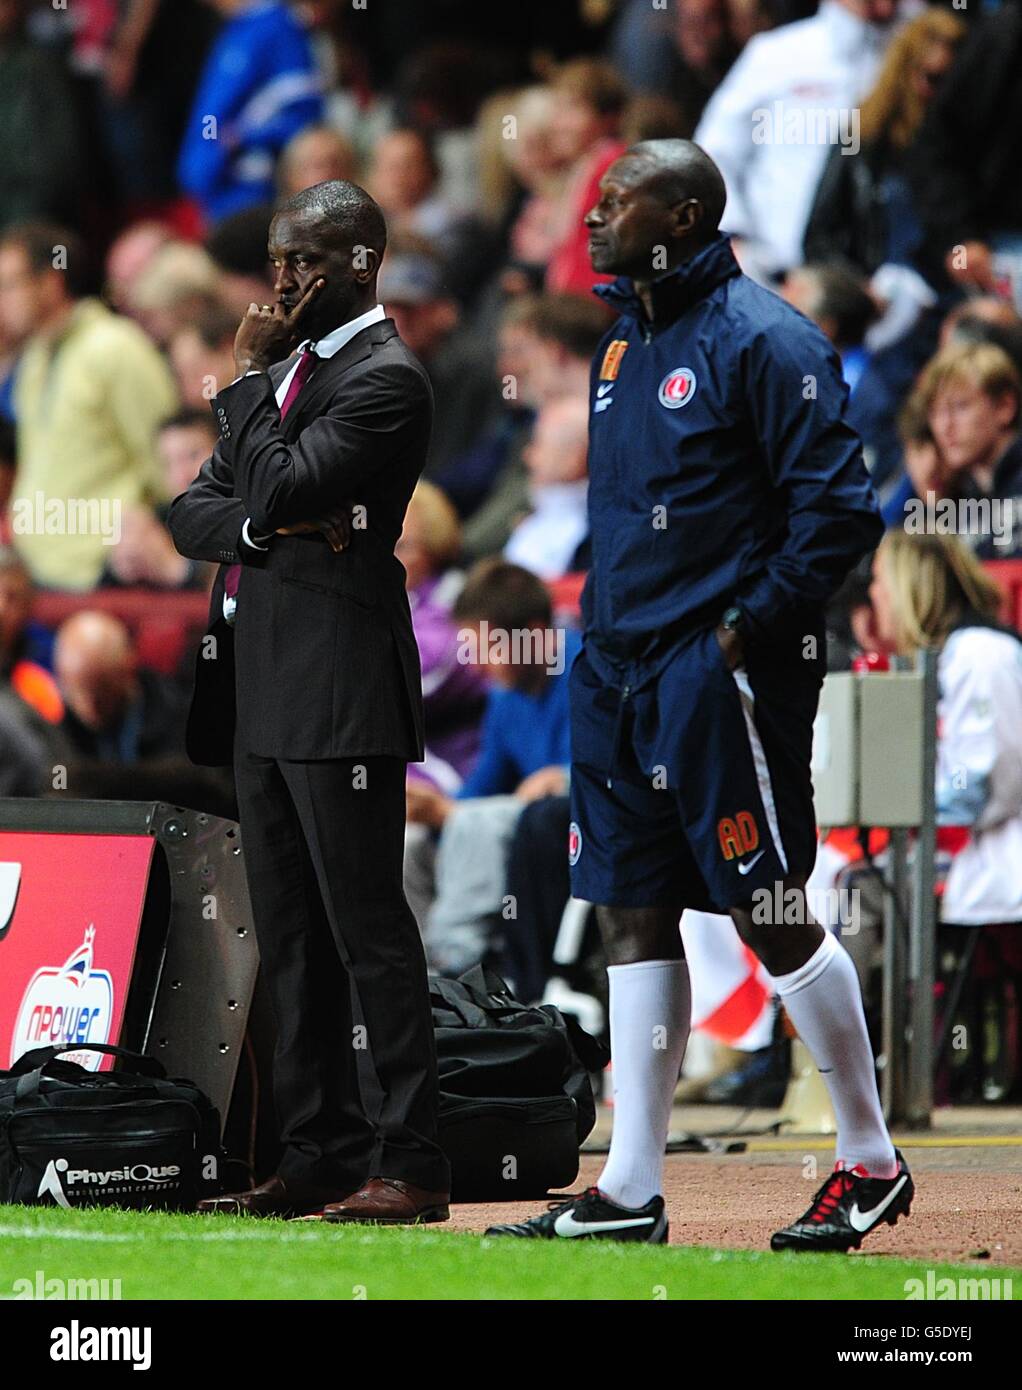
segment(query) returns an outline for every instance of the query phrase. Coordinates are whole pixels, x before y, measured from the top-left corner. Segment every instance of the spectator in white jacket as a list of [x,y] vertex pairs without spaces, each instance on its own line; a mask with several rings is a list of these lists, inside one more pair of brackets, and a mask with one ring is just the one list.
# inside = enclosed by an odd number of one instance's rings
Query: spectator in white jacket
[[824,0],[814,16],[753,36],[708,103],[693,138],[719,165],[729,193],[721,230],[742,240],[737,252],[746,272],[764,280],[801,263],[804,235],[815,192],[831,149],[838,143],[850,158],[859,151],[858,105],[874,83],[897,13],[905,14],[907,0],[825,0]]
[[965,828],[968,833],[958,848],[954,836],[939,832],[937,841],[953,854],[942,897],[941,918],[946,923],[964,926],[1022,922],[1022,637],[997,622],[1002,592],[972,553],[956,536],[888,531],[877,552],[871,594],[878,637],[901,655],[932,647],[938,652],[937,814],[939,826]]
[[546,402],[539,411],[529,443],[523,448],[523,458],[529,474],[529,498],[532,511],[517,525],[504,549],[504,558],[549,582],[586,566],[588,560],[587,469],[589,404],[586,396],[566,395]]

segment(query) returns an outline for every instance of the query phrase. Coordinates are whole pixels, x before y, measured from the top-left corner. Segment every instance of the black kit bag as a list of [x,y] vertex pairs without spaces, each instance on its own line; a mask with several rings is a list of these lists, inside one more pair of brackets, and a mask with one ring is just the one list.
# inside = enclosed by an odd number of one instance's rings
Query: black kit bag
[[[95,1045],[38,1048],[21,1056],[9,1071],[0,1071],[0,1203],[75,1207],[90,1206],[191,1211],[200,1198],[220,1193],[223,1161],[218,1111],[200,1089],[185,1079],[169,1079],[159,1061],[112,1045]],[[130,1069],[94,1073],[60,1055],[85,1050],[116,1056]]]
[[590,1074],[605,1067],[609,1055],[603,1045],[550,1005],[526,1007],[513,997],[501,977],[479,965],[455,980],[431,978],[430,987],[441,1094],[439,1140],[452,1166],[452,1196],[455,1201],[495,1201],[541,1197],[549,1190],[568,1186],[577,1179],[579,1147],[595,1125],[596,1112]]

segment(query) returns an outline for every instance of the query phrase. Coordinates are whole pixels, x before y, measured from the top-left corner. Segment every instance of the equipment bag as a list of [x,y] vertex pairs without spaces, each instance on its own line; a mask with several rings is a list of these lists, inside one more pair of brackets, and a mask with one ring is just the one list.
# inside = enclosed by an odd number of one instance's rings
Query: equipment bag
[[452,1166],[452,1196],[455,1201],[493,1201],[541,1197],[550,1189],[565,1187],[577,1178],[579,1147],[595,1125],[595,1104],[589,1072],[601,1070],[609,1058],[605,1048],[552,1006],[525,1006],[513,998],[502,978],[479,965],[455,980],[431,979],[430,987],[440,1083],[440,1142]]
[[[85,1205],[193,1211],[197,1199],[220,1192],[223,1155],[218,1112],[202,1091],[188,1080],[167,1078],[164,1067],[157,1060],[109,1044],[38,1048],[21,1056],[9,1071],[0,1072],[0,1202],[73,1208]],[[120,1057],[132,1070],[93,1073],[59,1054],[85,1050]]]

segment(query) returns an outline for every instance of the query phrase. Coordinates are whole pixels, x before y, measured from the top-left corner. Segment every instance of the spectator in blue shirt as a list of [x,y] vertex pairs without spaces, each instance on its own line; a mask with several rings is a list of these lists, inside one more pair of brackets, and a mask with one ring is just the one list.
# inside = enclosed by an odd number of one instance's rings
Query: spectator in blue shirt
[[183,190],[197,201],[208,220],[214,221],[252,205],[273,200],[275,163],[281,150],[298,131],[322,120],[323,101],[309,37],[287,5],[276,0],[208,0],[226,20],[209,53],[195,98],[178,161],[178,178]]
[[508,858],[518,820],[529,805],[566,805],[570,751],[567,672],[580,645],[579,634],[553,628],[550,599],[541,581],[528,571],[496,558],[476,565],[454,607],[462,660],[489,674],[493,684],[484,718],[479,759],[454,798],[410,780],[407,788],[409,831],[406,841],[405,880],[410,900],[419,902],[418,916],[431,969],[455,976],[481,960],[494,959],[508,934],[532,936],[534,927],[507,914],[505,894]]
[[[454,607],[463,659],[481,669],[493,682],[484,716],[478,760],[462,784],[457,800],[513,794],[524,802],[566,792],[570,755],[567,672],[582,640],[577,632],[553,628],[550,597],[540,579],[520,567],[495,558],[476,565]],[[409,788],[409,819],[441,828],[456,800],[426,788]]]

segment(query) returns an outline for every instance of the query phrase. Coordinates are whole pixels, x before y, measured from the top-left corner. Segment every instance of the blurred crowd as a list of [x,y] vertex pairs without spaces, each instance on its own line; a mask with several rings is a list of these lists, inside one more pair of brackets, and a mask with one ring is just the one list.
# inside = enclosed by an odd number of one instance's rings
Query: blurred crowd
[[[427,467],[399,543],[422,659],[428,754],[409,774],[407,884],[435,968],[455,973],[480,959],[497,960],[528,999],[541,995],[567,895],[567,683],[581,579],[588,565],[586,451],[590,362],[610,323],[587,258],[584,217],[608,164],[640,138],[694,137],[721,166],[729,192],[723,225],[744,268],[812,319],[835,345],[888,526],[899,532],[920,507],[975,502],[959,541],[978,562],[1022,558],[1022,528],[1011,523],[1022,496],[1022,10],[1019,5],[929,6],[902,0],[524,0],[505,8],[453,0],[136,0],[0,0],[0,750],[0,795],[157,796],[231,815],[231,778],[185,765],[182,728],[210,568],[177,555],[165,525],[167,503],[192,480],[217,438],[209,400],[234,377],[232,339],[247,304],[272,299],[265,244],[275,202],[327,178],[355,179],[378,199],[391,229],[379,298],[433,381],[437,418]],[[864,573],[839,596],[832,619],[832,666],[847,666],[860,649],[944,642],[950,629],[880,631]],[[559,633],[557,660],[537,641],[531,657],[496,649],[487,635],[502,630]],[[942,590],[960,617],[974,606]]]

